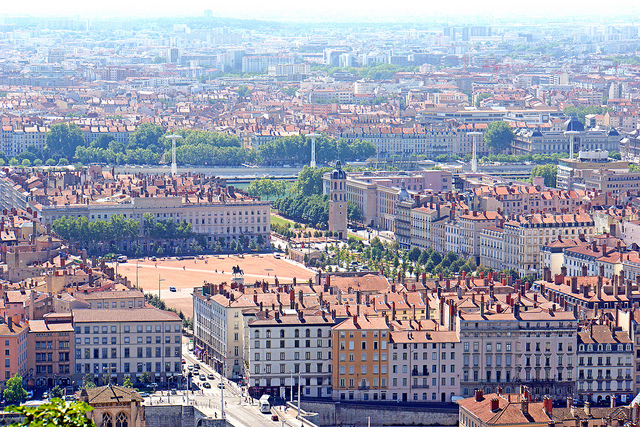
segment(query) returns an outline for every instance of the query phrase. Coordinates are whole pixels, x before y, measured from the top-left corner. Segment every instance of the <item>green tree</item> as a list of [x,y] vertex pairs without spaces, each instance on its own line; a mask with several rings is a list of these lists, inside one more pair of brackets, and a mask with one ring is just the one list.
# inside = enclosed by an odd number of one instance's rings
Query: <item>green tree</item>
[[27,393],[23,386],[23,381],[22,377],[15,373],[14,376],[7,380],[5,388],[3,392],[3,397],[9,402],[18,402],[25,399],[27,395]]
[[410,261],[414,262],[418,261],[421,255],[421,252],[419,248],[415,247],[413,247],[408,253],[408,257]]
[[144,149],[150,146],[159,147],[159,138],[164,134],[162,127],[158,125],[150,123],[141,123],[130,136],[127,148],[132,149],[140,148]]
[[76,147],[84,145],[84,138],[81,129],[74,123],[59,123],[51,126],[50,130],[46,133],[45,142],[46,148],[50,153],[57,154],[68,158],[73,157],[76,151]]
[[102,149],[106,149],[109,148],[110,143],[114,141],[115,141],[115,137],[113,135],[109,134],[100,134],[97,139],[90,144],[92,146],[97,147]]
[[240,85],[236,91],[239,96],[241,99],[245,99],[248,95],[250,95],[252,91],[249,87],[245,85]]
[[350,201],[348,201],[347,206],[347,216],[349,221],[352,222],[361,222],[364,220],[364,216],[361,209],[354,203]]
[[152,382],[151,375],[148,371],[143,371],[140,378],[141,383],[146,384],[148,384]]
[[304,166],[297,179],[295,187],[297,193],[309,196],[322,194],[323,190],[323,185],[322,178],[323,174],[331,170],[331,168],[312,168],[308,166]]
[[21,163],[23,167],[27,167],[31,166],[31,162],[30,160],[25,158],[26,159],[23,159]]
[[514,134],[510,125],[506,122],[500,121],[496,121],[489,124],[484,134],[484,139],[486,143],[487,147],[491,148],[494,152],[499,153],[503,151],[510,146],[511,143],[514,138]]
[[91,374],[87,373],[83,378],[82,387],[84,389],[91,389],[96,387],[93,377]]
[[130,376],[126,376],[123,383],[123,387],[128,388],[133,388],[133,384]]
[[531,178],[536,177],[543,177],[545,186],[553,188],[556,186],[557,172],[558,168],[557,165],[551,164],[544,165],[535,165],[530,174]]
[[54,398],[49,402],[36,407],[26,406],[9,406],[6,411],[22,415],[25,418],[20,422],[11,424],[11,427],[51,427],[55,426],[74,427],[95,427],[94,423],[86,417],[87,413],[94,409],[86,403],[81,401],[71,402],[66,402],[58,398]]
[[55,385],[51,390],[50,395],[53,398],[62,398],[63,396],[63,392],[59,385]]

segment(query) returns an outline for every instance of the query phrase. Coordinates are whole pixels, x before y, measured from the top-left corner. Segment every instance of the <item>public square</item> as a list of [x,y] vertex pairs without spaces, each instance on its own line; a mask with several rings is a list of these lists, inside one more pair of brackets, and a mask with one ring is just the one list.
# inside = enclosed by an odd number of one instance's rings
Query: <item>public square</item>
[[[160,295],[167,305],[181,311],[188,317],[192,317],[192,300],[191,293],[193,288],[206,282],[213,283],[230,282],[232,278],[232,268],[237,265],[243,270],[245,283],[249,284],[259,280],[266,280],[272,284],[276,277],[281,281],[290,282],[295,277],[299,283],[314,277],[315,273],[299,264],[283,258],[278,259],[270,254],[245,254],[244,256],[208,255],[201,259],[194,259],[178,260],[174,257],[168,258],[158,258],[156,262],[150,259],[130,260],[126,263],[119,263],[117,267],[119,274],[128,278],[133,285],[137,284],[144,292],[157,294],[160,289]],[[176,287],[176,292],[170,292],[169,287]],[[138,274],[136,278],[136,267],[138,267]]]

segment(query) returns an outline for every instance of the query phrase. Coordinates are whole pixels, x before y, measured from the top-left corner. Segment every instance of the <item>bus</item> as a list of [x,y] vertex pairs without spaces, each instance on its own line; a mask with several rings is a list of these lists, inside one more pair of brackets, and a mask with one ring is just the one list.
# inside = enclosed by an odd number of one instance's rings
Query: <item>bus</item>
[[260,411],[263,413],[270,413],[271,411],[271,406],[269,402],[270,395],[265,395],[260,396],[259,403]]

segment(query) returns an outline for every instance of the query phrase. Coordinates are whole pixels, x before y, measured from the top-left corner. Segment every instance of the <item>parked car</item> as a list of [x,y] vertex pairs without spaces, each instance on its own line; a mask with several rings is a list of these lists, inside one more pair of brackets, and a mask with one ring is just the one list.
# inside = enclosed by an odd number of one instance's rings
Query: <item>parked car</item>
[[206,381],[207,378],[206,377],[204,374],[200,374],[199,376],[199,380],[204,381]]
[[198,369],[199,371],[200,367],[199,363],[195,363],[194,365],[195,369]]
[[175,287],[174,286],[170,286],[172,287],[169,287],[169,291],[171,292],[175,292],[177,291]]
[[211,373],[210,372],[207,376],[207,379],[212,379],[210,380],[214,379],[214,375]]
[[271,418],[272,420],[273,421],[279,421],[279,420],[278,416],[274,414],[274,416],[273,414]]
[[48,399],[49,395],[49,394],[46,390],[44,393],[43,391],[42,399]]
[[210,383],[208,382],[204,382],[203,385],[204,388],[210,389],[211,387]]

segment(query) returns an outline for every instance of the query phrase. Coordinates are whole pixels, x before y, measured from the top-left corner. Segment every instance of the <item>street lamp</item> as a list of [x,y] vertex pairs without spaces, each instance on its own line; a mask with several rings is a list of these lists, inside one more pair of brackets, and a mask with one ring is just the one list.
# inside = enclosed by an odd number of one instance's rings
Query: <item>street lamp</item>
[[176,152],[176,139],[181,138],[183,137],[180,135],[173,134],[171,135],[164,136],[172,141],[172,155],[171,172],[172,176],[178,175],[177,174]]
[[139,261],[140,260],[136,260],[136,288],[139,289],[139,278],[138,271],[141,267],[138,265]]
[[158,300],[161,300],[161,292],[160,285],[162,281],[165,281],[165,279],[161,279],[159,273],[158,280]]
[[472,136],[473,142],[472,156],[471,167],[473,173],[477,173],[477,136],[483,135],[481,134],[483,133],[475,131],[473,132],[469,132],[468,134]]

